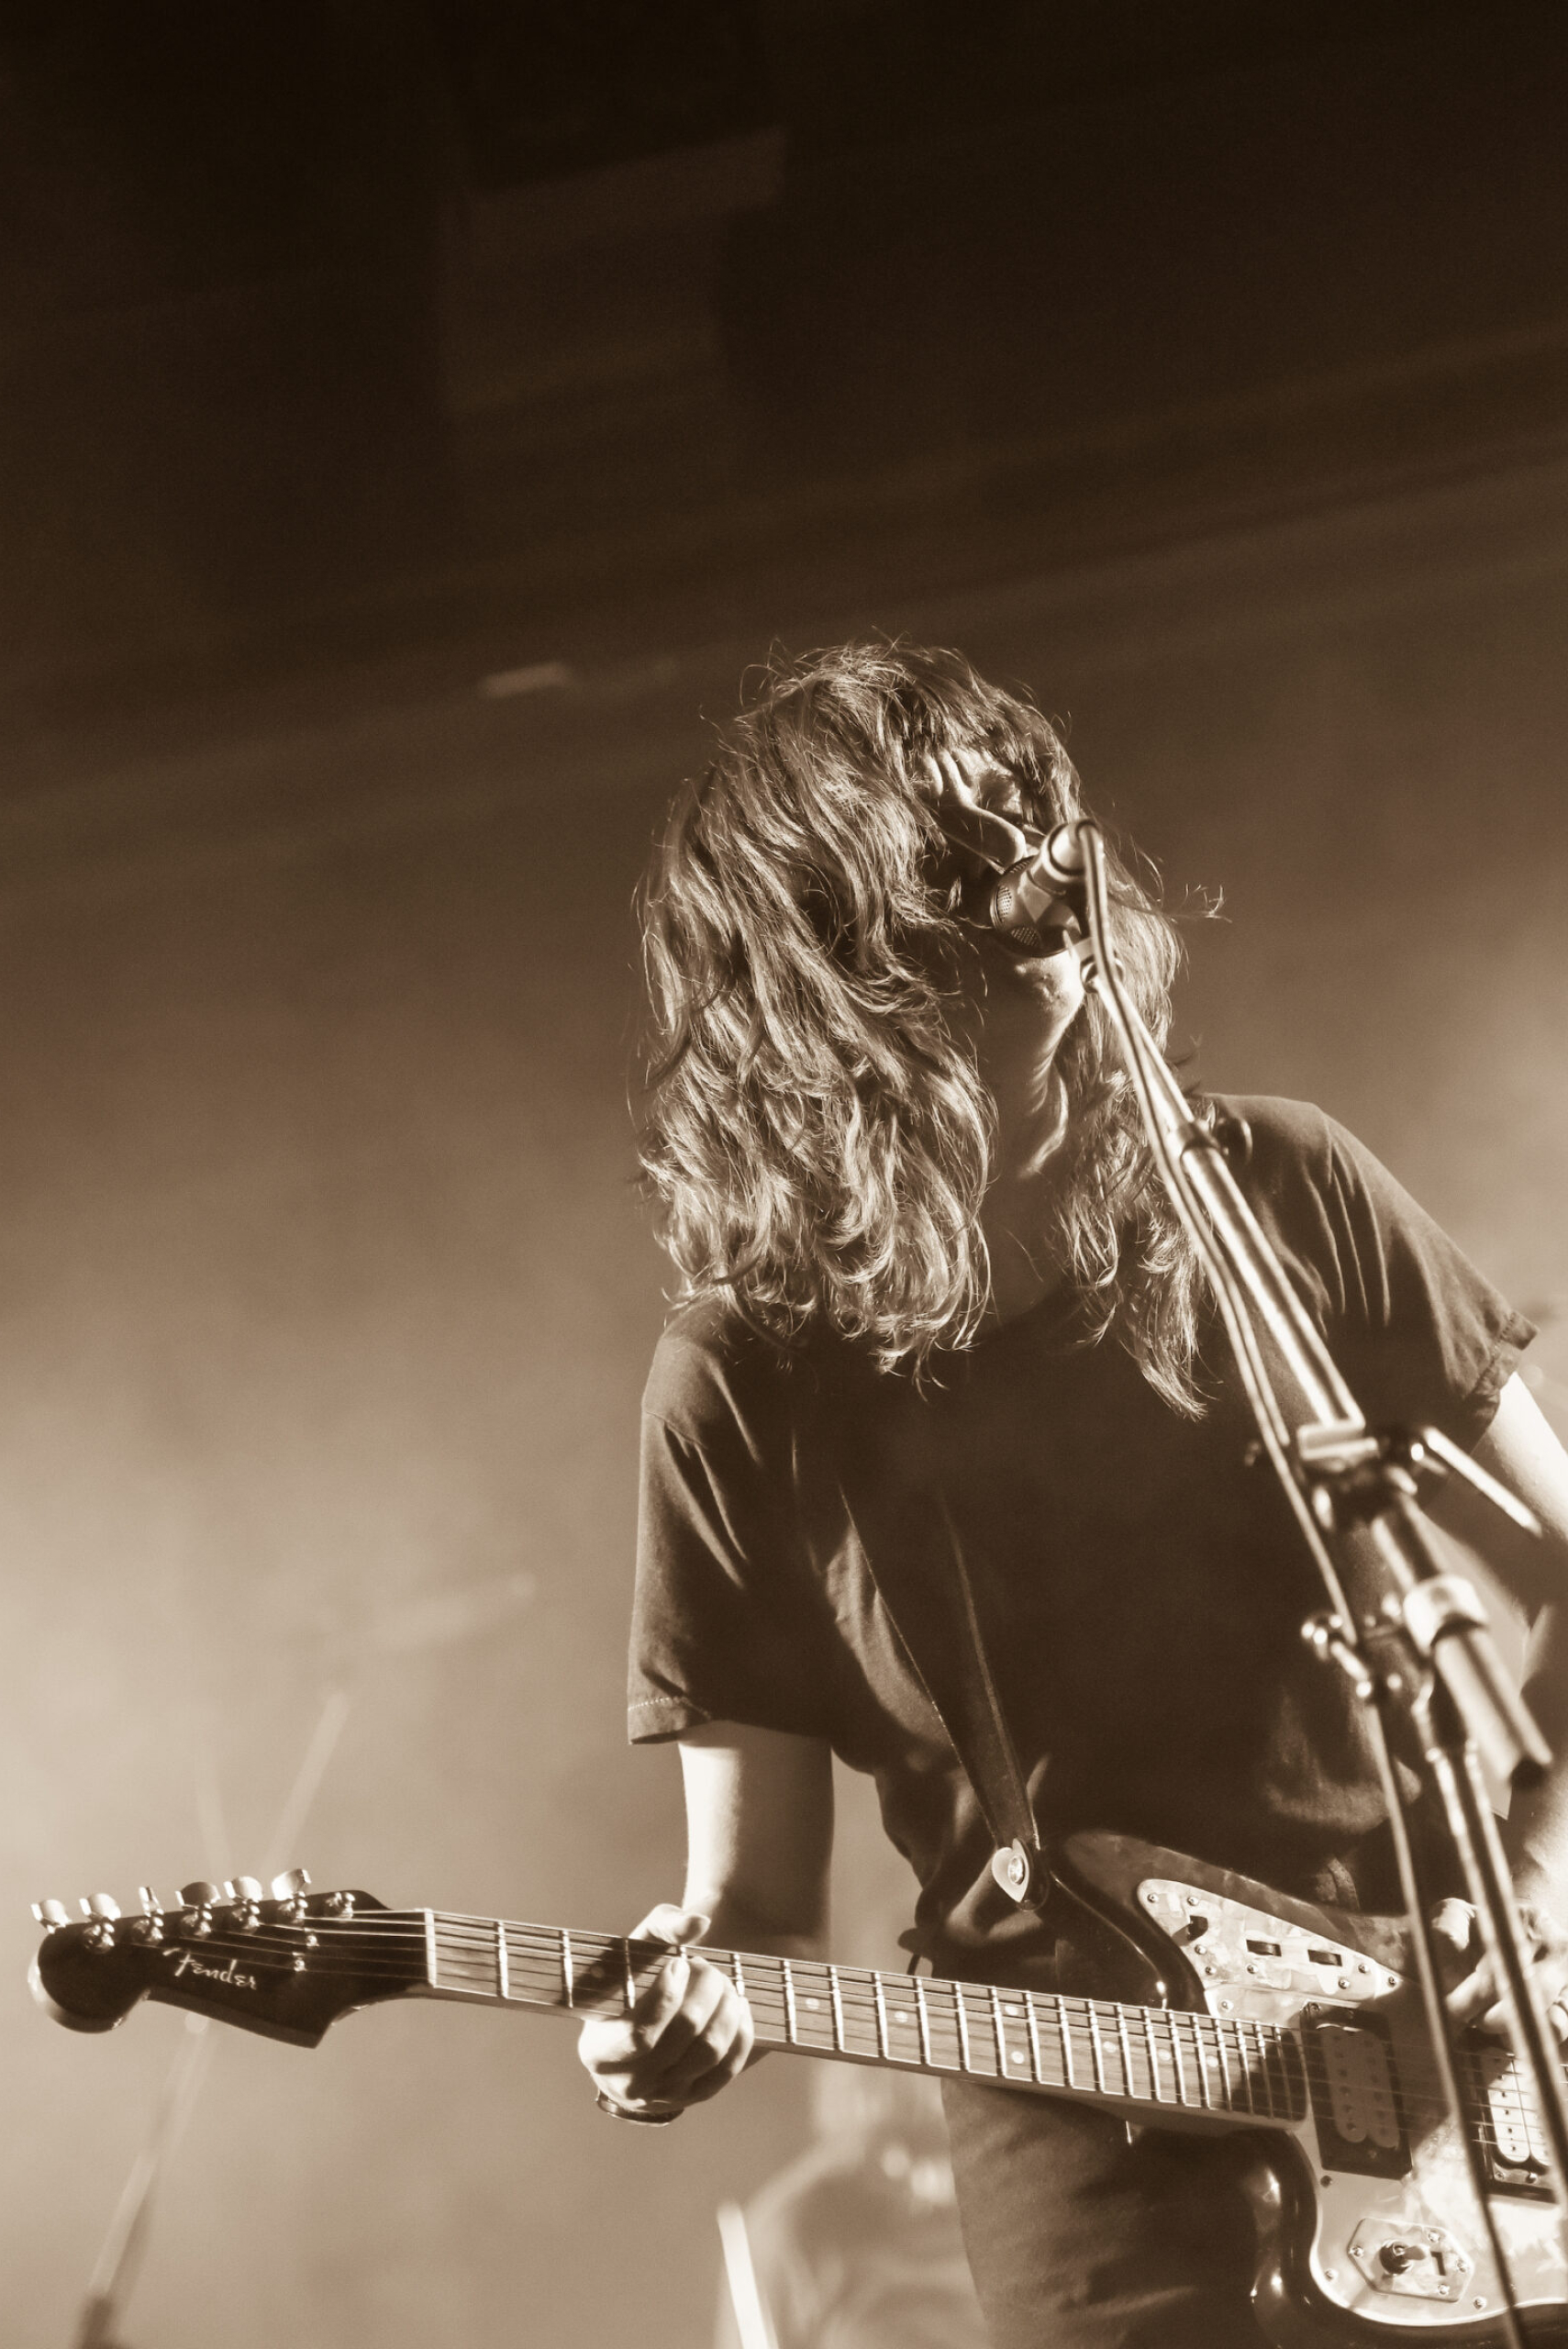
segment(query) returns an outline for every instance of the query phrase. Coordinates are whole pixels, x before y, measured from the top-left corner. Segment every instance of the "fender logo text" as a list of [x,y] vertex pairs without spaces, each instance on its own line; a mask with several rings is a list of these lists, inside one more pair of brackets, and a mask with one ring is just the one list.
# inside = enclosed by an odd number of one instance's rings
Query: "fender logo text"
[[181,1953],[176,1960],[173,1970],[176,1979],[188,1972],[229,1986],[254,1991],[258,1987],[255,1976],[239,1969],[232,1957],[222,1966],[207,1965],[187,1951]]

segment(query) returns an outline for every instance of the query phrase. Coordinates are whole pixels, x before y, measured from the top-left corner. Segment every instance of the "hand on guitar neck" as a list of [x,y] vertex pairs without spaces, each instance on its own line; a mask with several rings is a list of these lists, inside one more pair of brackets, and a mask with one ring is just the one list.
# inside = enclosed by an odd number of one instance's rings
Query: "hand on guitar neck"
[[619,2113],[635,2120],[672,2120],[688,2105],[711,2099],[743,2069],[753,2053],[754,2031],[751,2008],[729,1979],[693,1950],[712,1921],[702,1912],[666,1903],[658,1905],[633,1929],[632,1939],[667,1943],[672,1953],[625,2017],[589,2017],[579,2035],[579,2053],[602,2098]]

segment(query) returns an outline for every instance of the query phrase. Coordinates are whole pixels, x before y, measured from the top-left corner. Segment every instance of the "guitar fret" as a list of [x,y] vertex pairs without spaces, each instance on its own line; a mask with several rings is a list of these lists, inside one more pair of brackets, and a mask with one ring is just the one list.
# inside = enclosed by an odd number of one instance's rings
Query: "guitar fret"
[[1030,1994],[1029,2004],[1031,2046],[1037,2080],[1041,2086],[1057,2087],[1062,2085],[1057,2052],[1060,2026],[1054,1997],[1046,1993]]
[[1077,2044],[1073,2029],[1072,2002],[1065,1998],[1060,1998],[1055,2002],[1062,2045],[1062,2082],[1067,2087],[1081,2090],[1084,2085],[1077,2067]]
[[950,1986],[954,2005],[955,2021],[959,2043],[961,2072],[972,2076],[974,2069],[970,2038],[968,2016],[962,1996],[962,1986],[955,1982]]
[[1059,2078],[1056,2084],[1070,2088],[1081,2086],[1075,2068],[1075,2043],[1073,2021],[1072,2002],[1064,1996],[1055,1995],[1051,1998],[1051,2013],[1057,2035],[1059,2065]]
[[1170,2100],[1164,2097],[1160,2069],[1158,2039],[1154,2028],[1154,2015],[1150,2009],[1143,2009],[1143,2027],[1150,2064],[1153,2100],[1158,2102]]
[[873,1981],[878,2045],[878,2052],[884,2060],[890,2056],[891,2051],[888,2032],[888,2022],[883,1982],[880,1973],[873,1972]]
[[503,2002],[509,1998],[509,1973],[505,1924],[497,1920],[495,1928],[497,1995]]
[[1190,2027],[1190,2018],[1183,2010],[1173,2009],[1169,2013],[1173,2043],[1181,2086],[1182,2103],[1186,2107],[1201,2106],[1201,2061]]
[[1176,2082],[1178,2101],[1184,2107],[1192,2103],[1188,2089],[1186,2070],[1182,2058],[1180,2026],[1180,2017],[1168,2011],[1166,2021]]
[[574,1971],[570,1932],[563,1929],[560,1934],[561,1947],[561,1967],[565,2005],[569,2010],[573,2008],[575,2001]]
[[1222,2021],[1215,2024],[1216,2045],[1220,2072],[1226,2110],[1236,2110],[1236,2098],[1227,2050],[1227,2031]]
[[1038,2084],[1043,2084],[1043,2074],[1035,1999],[1032,1994],[1025,1993],[1024,1998],[1024,2009],[1026,2018],[1033,2077]]
[[421,1912],[424,1922],[427,1972],[429,1985],[434,1991],[439,1986],[438,1949],[434,1912],[428,1909]]
[[929,2021],[922,1978],[917,1975],[911,1977],[915,1996],[921,2060],[928,2066],[935,2068],[930,2034]]
[[1090,2001],[1087,2009],[1091,2058],[1096,2088],[1103,2092],[1106,2088],[1103,2049],[1099,2036],[1097,2018],[1094,2003]]
[[1272,2110],[1282,2117],[1290,2117],[1295,2100],[1286,2055],[1286,2044],[1276,2032],[1270,2031],[1268,2034],[1269,2062],[1274,2100]]
[[[1195,2017],[1195,2032],[1198,2044],[1202,2070],[1205,2105],[1209,2110],[1216,2109],[1215,2075],[1218,2063],[1216,2036],[1210,2018],[1201,2014]],[[1220,2068],[1218,2109],[1227,2110],[1226,2084]]]
[[834,2046],[841,2052],[845,2052],[844,2020],[839,1968],[830,1965],[827,1967],[831,2005]]
[[1261,2026],[1255,2023],[1249,2026],[1252,2033],[1259,2062],[1258,2071],[1266,2102],[1266,2118],[1274,2119],[1277,2110],[1273,2073],[1269,2059],[1270,2051]]
[[1118,2033],[1125,2092],[1130,2096],[1136,2093],[1130,2039],[1128,2030],[1125,2008],[1118,2002],[1116,2009]]
[[782,1973],[785,2015],[785,2028],[787,2043],[793,2046],[799,2043],[795,1987],[791,1962],[786,1958],[780,1960]]

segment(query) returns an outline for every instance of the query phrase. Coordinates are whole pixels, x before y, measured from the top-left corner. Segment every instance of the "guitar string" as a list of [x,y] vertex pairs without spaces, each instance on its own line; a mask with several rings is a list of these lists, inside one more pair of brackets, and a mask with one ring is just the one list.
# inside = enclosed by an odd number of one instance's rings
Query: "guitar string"
[[[1068,2062],[1079,2056],[1097,2083],[1110,2056],[1126,2087],[1129,2077],[1117,2037],[1100,2043],[1099,2024],[1115,2032],[1118,2015],[1158,2026],[1166,2042],[1160,2051],[1169,2065],[1183,2054],[1197,2065],[1201,2096],[1166,2099],[1140,2091],[1140,2100],[1186,2104],[1192,2109],[1215,2109],[1204,2070],[1204,2053],[1224,2068],[1220,2052],[1229,2035],[1250,2030],[1260,2033],[1258,2045],[1251,2050],[1239,2039],[1229,2051],[1243,2057],[1242,2079],[1249,2089],[1267,2086],[1268,2057],[1288,2058],[1301,2069],[1307,2086],[1331,2089],[1325,2065],[1291,2028],[1218,2017],[1205,2010],[1139,2008],[1108,2001],[1070,2000],[1050,1991],[1011,1994],[1030,2002],[1018,2018],[1027,2021],[1030,2012],[1049,2028],[1081,2035],[1081,2043],[1062,2049]],[[479,1978],[450,1985],[497,1997],[495,1951],[498,1929],[508,1941],[508,1974],[519,1964],[542,1965],[549,1987],[544,2004],[564,2005],[559,1990],[562,1928],[535,1927],[443,1911],[435,1914],[439,1955],[444,1955],[448,1972],[467,1963]],[[204,1940],[205,1950],[238,1957],[264,1949],[293,1957],[303,1932],[317,1936],[317,1972],[321,1971],[320,1933],[340,1943],[346,1937],[417,1944],[424,1958],[427,1938],[423,1917],[405,1922],[406,1911],[369,1910],[345,1918],[312,1917],[306,1927],[287,1928],[265,1924],[232,1941],[215,1936]],[[846,1966],[832,1969],[827,1960],[790,1960],[794,1974],[820,1970],[826,1982],[836,1969],[841,1993],[857,1994],[869,2004],[851,2019],[871,2043],[866,2052],[917,2069],[917,2058],[883,2043],[877,2010],[882,1995],[908,1996],[908,1976]],[[1468,2054],[1468,2119],[1484,2132],[1495,2123],[1499,2102],[1507,2119],[1527,2127],[1538,2113],[1531,2096],[1505,2072],[1490,2083],[1477,2076],[1488,2054]],[[993,2027],[988,1986],[948,1983],[926,1976],[926,1997],[930,2021],[940,2031],[962,2037],[956,2004],[976,1995],[981,2011],[970,2021],[984,2035]],[[1443,2112],[1441,2099],[1423,2093],[1409,2054],[1402,2063],[1397,2104],[1409,2120]],[[770,1996],[784,2005],[782,1976],[776,1992],[758,1977],[757,1968],[784,1965],[778,1957],[740,1954],[742,1966],[750,1965],[757,1988],[753,2008]],[[577,1932],[570,1936],[577,1945],[599,1944],[597,1956],[619,1961],[623,1937]],[[361,1947],[354,1966],[331,1968],[339,1973],[379,1969],[394,1976],[406,1969],[373,1957]],[[632,1943],[636,1965],[668,1954],[660,1943]],[[941,1996],[931,2008],[931,1989],[953,1993],[954,2013],[951,2022],[941,2018]],[[995,2058],[984,2076],[1015,2079]],[[537,1958],[526,1948],[513,1949],[513,1938],[542,1945]],[[809,2043],[790,2039],[785,2014],[782,2040],[813,2053]],[[1218,2109],[1237,2112],[1240,2101],[1231,2095]],[[732,1954],[708,1950],[709,1959],[721,1960]],[[931,2066],[941,2071],[964,2069],[958,2065]],[[610,2010],[625,2009],[618,1995]],[[284,1933],[281,1945],[271,1937]],[[1071,2079],[1052,2085],[1076,2086]]]
[[[840,2054],[895,2063],[900,2066],[957,2076],[963,2074],[992,2079],[1014,2078],[1018,2086],[1052,2085],[1069,2089],[1073,2084],[1068,2076],[1045,2084],[1007,2073],[994,2056],[987,2062],[963,2063],[963,2042],[955,2019],[946,2021],[936,2006],[930,2009],[929,2022],[933,2036],[952,2047],[953,2062],[924,2064],[912,2050],[909,2055],[894,2054],[880,2044],[874,1999],[875,1976],[862,1969],[862,1979],[842,1985],[847,1994],[859,1994],[861,2003],[857,2006],[853,1995],[845,1996],[841,2006],[845,2025],[842,2042],[825,2037],[818,2044],[788,2029],[788,2009],[781,1989],[760,1985],[754,2003],[762,2009],[764,2026],[775,2031],[779,2044],[806,2054]],[[475,1943],[469,1983],[456,1982],[449,1987],[475,1989],[488,1998],[500,1999],[495,1965],[478,1964],[486,1952]],[[541,1985],[548,1991],[541,2003],[564,2011],[584,2010],[581,2001],[575,2009],[567,2008],[562,1994],[559,1958],[543,1967]],[[978,2002],[979,2012],[970,2006],[972,2028],[978,2032],[989,2024],[989,1993],[984,1986],[952,1985],[969,2001]],[[204,1942],[204,1950],[210,1955],[233,1957],[256,1954],[253,1935],[235,1943],[216,1936]],[[1155,2097],[1139,2087],[1135,2077],[1130,2092],[1139,2095],[1140,2100],[1174,2107],[1184,2102],[1191,2109],[1204,2109],[1200,2100],[1175,2095]],[[1268,2100],[1269,2111],[1258,2118],[1288,2119],[1291,2114],[1279,2112],[1273,2088],[1286,2084],[1253,2074],[1254,2080]],[[325,1968],[317,1962],[317,1972],[329,1971],[350,1979],[372,1970],[361,1958],[351,1965],[331,1961]],[[610,2012],[624,2011],[624,2000],[618,1988],[619,1963],[616,1963],[618,1987],[607,2008]],[[1166,2059],[1162,2076],[1179,2077],[1179,2067],[1172,2065],[1170,2046],[1161,2051]],[[908,1994],[907,1976],[884,1976],[884,1980]],[[406,1978],[406,1969],[381,1967],[382,1976],[395,1979]],[[604,1954],[618,1960],[619,1942],[611,1938]],[[642,1944],[646,1955],[665,1954],[657,1945]],[[1088,2039],[1086,2033],[1081,2042],[1084,2065],[1088,2066]],[[828,1972],[826,1962],[802,1962],[819,1965],[823,1973]],[[1082,2031],[1086,2012],[1075,2020]],[[1204,2021],[1207,2018],[1186,2017],[1187,2021]],[[1189,2039],[1187,2050],[1190,2056],[1195,2050]],[[1159,2021],[1168,2020],[1152,2010]],[[753,1960],[753,1965],[768,1961]]]
[[[469,1964],[476,1978],[451,1987],[475,1988],[489,1996],[495,1971],[495,1936],[499,1920],[465,1918],[440,1911],[437,1931],[445,1943],[444,1954],[449,1976],[454,1965]],[[1206,2045],[1214,2057],[1241,2018],[1229,2022],[1204,2010],[1125,2008],[1121,2011],[1157,2021],[1169,2039],[1196,2057]],[[313,1919],[312,1923],[336,1940],[345,1935],[418,1943],[424,1956],[424,1921],[404,1925],[400,1912],[374,1911],[355,1919]],[[1118,2010],[1114,2002],[1064,2001],[1050,1992],[1028,1994],[1046,2002],[1037,2018],[1058,2029],[1064,2021],[1087,2038],[1086,2053],[1092,2057],[1096,2021],[1111,2025]],[[553,1984],[560,1972],[561,1929],[505,1924],[509,1948],[509,1965],[531,1963],[527,1949],[511,1949],[513,1938],[542,1943],[541,1963],[549,1984],[546,2003],[555,2003],[559,1995]],[[840,1989],[869,1999],[873,2015],[879,1994],[907,1997],[907,1976],[878,1975],[872,1969],[839,1967]],[[1512,2096],[1513,2108],[1520,2119],[1529,2118],[1529,2102],[1502,2074],[1494,2083],[1478,2083],[1473,2064],[1471,2084],[1477,2114],[1482,2112],[1481,2096],[1490,2102]],[[263,1927],[238,1941],[220,1943],[225,1952],[235,1956],[264,1947],[276,1948],[269,1936],[280,1929]],[[579,1932],[574,1937],[579,1943],[600,1943],[599,1957],[615,1956],[618,1966],[621,1938]],[[1413,2110],[1418,2100],[1416,2076],[1407,2057],[1403,2079],[1405,2105]],[[635,1945],[638,1965],[666,1954],[660,1944],[646,1943]],[[988,1990],[981,1986],[963,1986],[980,1996],[982,2031],[986,2028]],[[790,1961],[795,1970],[817,1968],[829,1979],[828,1961]],[[1276,2036],[1259,2044],[1277,2053],[1286,2044],[1276,2026],[1262,2026]],[[782,1965],[775,1956],[751,1958],[754,1983],[758,1967]],[[1322,2079],[1322,2069],[1308,2058],[1304,2067],[1309,2078]],[[362,1947],[358,1954],[361,1967],[378,1964]],[[1292,2041],[1297,2061],[1302,2057],[1299,2041]],[[295,1943],[286,1938],[282,1948],[292,1951]],[[709,1952],[711,1957],[721,1958],[728,1953]],[[1439,2109],[1435,2099],[1428,2101],[1431,2110]],[[1110,2054],[1119,2054],[1113,2041]],[[758,1986],[764,1996],[768,1986]]]
[[[1158,2050],[1177,2085],[1177,2095],[1166,2099],[1142,2085],[1145,2076],[1152,2087],[1158,2075],[1151,2062],[1129,2072],[1114,2037],[1107,2046],[1095,2023],[1109,2023],[1119,2010],[1110,2002],[1059,2001],[1053,1993],[1030,1993],[1035,2020],[1062,2034],[1062,2055],[1051,2050],[1052,2070],[1060,2061],[1066,2068],[1062,2077],[1045,2082],[1021,2080],[995,2058],[966,2068],[980,2076],[1068,2088],[1084,2087],[1070,2076],[1074,2055],[1087,2067],[1100,2093],[1118,2093],[1118,2085],[1104,2076],[1106,2053],[1117,2058],[1120,2092],[1134,2095],[1138,2101],[1216,2110],[1204,2065],[1205,2053],[1225,2071],[1220,2052],[1228,2028],[1221,2020],[1195,2010],[1121,2009],[1120,2012],[1160,2026],[1166,2043]],[[877,2012],[877,1989],[907,1997],[907,1976],[878,1976],[869,1969],[840,1968],[840,1990],[850,1992],[843,2045],[826,2038],[817,2048],[797,2032],[792,2036],[781,1977],[777,1990],[756,1977],[759,1965],[782,1965],[782,1960],[752,1958],[754,2005],[763,2028],[773,2032],[784,2046],[795,2045],[803,2052],[855,2054],[915,2068],[961,2074],[966,2069],[956,2002],[962,2001],[984,2043],[992,2021],[988,1986],[937,1984],[956,1993],[952,2020],[942,2017],[940,1998],[932,2008],[928,1994],[929,2021],[953,2046],[954,2063],[923,2065],[912,2050],[906,2054],[883,2043]],[[1278,2118],[1275,2090],[1283,2085],[1288,2107],[1296,2103],[1288,2081],[1270,2076],[1269,2057],[1281,2055],[1288,2049],[1309,2085],[1329,2086],[1318,2067],[1301,2061],[1301,2047],[1274,2026],[1245,2026],[1260,2032],[1258,2044],[1249,2051],[1240,2040],[1232,2051],[1244,2058],[1240,2070],[1253,2117]],[[450,1977],[454,1963],[466,1965],[468,1979],[450,1979],[448,1987],[497,1999],[500,1996],[495,1955],[495,1926],[484,1924],[483,1942],[471,1939],[454,1953],[450,1933],[444,1954]],[[509,1952],[509,1974],[517,1959],[542,1971],[535,1995],[547,2007],[568,2010],[562,1990],[562,1972],[556,1928],[510,1929],[509,1934],[526,1932],[547,1945],[545,1954],[534,1958],[522,1952]],[[1485,2133],[1490,2110],[1481,2095],[1496,2096],[1496,2087],[1477,2094],[1473,2068],[1469,2084],[1472,2125]],[[241,1941],[207,1940],[206,1951],[235,1957],[256,1953],[257,1936],[249,1934]],[[614,1958],[619,1975],[620,1937],[577,1934],[578,1942],[600,1941],[600,1958]],[[1186,2095],[1179,2059],[1184,2053],[1196,2065],[1201,2092],[1196,2098]],[[375,1962],[361,1949],[351,1965],[332,1965],[328,1970],[346,1975],[373,1971]],[[317,1920],[332,1928],[331,1938],[363,1931],[363,1921]],[[1416,2118],[1419,2100],[1405,2082],[1400,2102],[1407,2118]],[[1228,2082],[1218,2110],[1240,2115],[1243,2107]],[[828,1961],[791,1961],[794,1969],[828,1973]],[[1512,2118],[1528,2124],[1527,2101],[1514,2095]],[[642,1943],[639,1962],[665,1954],[658,1944]],[[617,1977],[617,1992],[607,2004],[609,2012],[625,2011]],[[382,1965],[381,1971],[394,1978],[406,1975],[406,1967]],[[423,1933],[404,1928],[400,1938],[423,1942]],[[1258,2115],[1258,2089],[1268,2101],[1269,2114]],[[1428,2110],[1435,2114],[1442,2110],[1436,2099],[1426,2099]],[[778,2016],[763,2010],[770,2003],[786,2010]],[[583,2001],[573,2002],[579,2010],[590,2010]],[[852,2000],[857,1993],[862,2002],[857,2011]],[[971,1998],[978,2003],[978,2014],[970,2009]],[[849,2043],[858,2032],[861,2045]]]

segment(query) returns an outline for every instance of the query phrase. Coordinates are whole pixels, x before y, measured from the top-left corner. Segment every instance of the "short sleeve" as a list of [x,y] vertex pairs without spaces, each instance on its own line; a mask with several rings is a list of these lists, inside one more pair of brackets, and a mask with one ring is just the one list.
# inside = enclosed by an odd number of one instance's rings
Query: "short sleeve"
[[1431,1424],[1469,1450],[1489,1426],[1504,1386],[1536,1332],[1363,1145],[1324,1113],[1297,1103],[1227,1103],[1248,1119],[1254,1138],[1246,1188],[1320,1319],[1328,1342],[1366,1416],[1375,1425]]
[[828,1734],[823,1602],[796,1530],[788,1375],[780,1364],[695,1341],[676,1325],[660,1342],[644,1401],[637,1570],[628,1675],[628,1733],[634,1743],[671,1739],[710,1720],[727,1720],[806,1735]]

